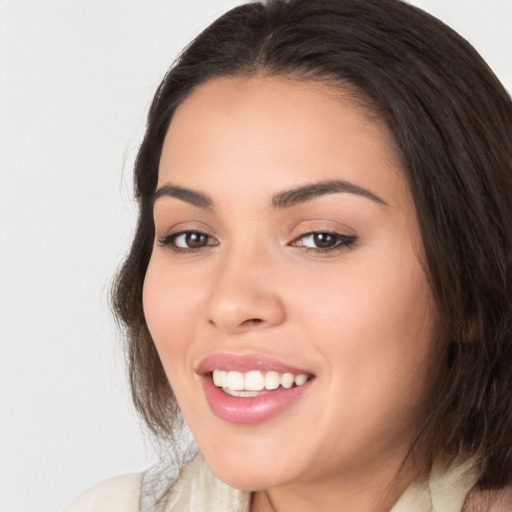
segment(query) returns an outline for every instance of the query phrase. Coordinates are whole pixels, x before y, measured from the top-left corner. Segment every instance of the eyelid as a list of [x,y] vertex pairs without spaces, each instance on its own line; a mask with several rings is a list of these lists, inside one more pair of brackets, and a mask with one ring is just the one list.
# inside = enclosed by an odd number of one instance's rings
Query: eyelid
[[[323,254],[330,253],[332,254],[341,251],[350,249],[357,241],[358,237],[353,229],[346,225],[336,222],[321,220],[302,221],[296,229],[292,239],[287,245],[298,248],[306,252],[323,253]],[[331,235],[337,239],[336,243],[329,247],[307,247],[300,242],[306,238],[317,234],[322,234]]]
[[[180,222],[160,230],[156,224],[155,240],[159,247],[170,251],[177,254],[187,254],[205,251],[220,244],[217,237],[212,234],[212,230],[206,225],[200,222]],[[179,236],[195,233],[208,237],[208,242],[204,245],[197,247],[179,247],[173,243]],[[159,232],[163,233],[160,236]]]
[[[303,248],[307,252],[311,251],[321,253],[332,252],[352,247],[357,240],[357,237],[353,235],[345,235],[340,233],[323,231],[314,231],[300,235],[289,244],[296,247]],[[301,244],[297,244],[298,241],[307,237],[311,237],[318,234],[329,235],[335,238],[335,242],[332,246],[321,248],[323,247],[307,247]]]
[[[162,237],[158,237],[157,240],[159,246],[176,254],[191,254],[204,251],[219,245],[219,241],[214,237],[205,232],[196,230],[181,230],[176,232],[172,232]],[[173,242],[182,235],[193,234],[191,233],[203,235],[208,239],[206,244],[195,247],[180,247]],[[215,243],[209,243],[212,239]]]
[[173,223],[168,221],[159,223],[155,221],[155,236],[158,238],[164,238],[164,237],[185,232],[199,232],[204,233],[215,238],[213,234],[213,230],[207,225],[198,221],[185,221]]
[[324,233],[337,234],[349,237],[357,235],[354,229],[348,225],[339,222],[321,219],[312,219],[310,220],[302,221],[294,226],[291,230],[292,234],[291,237],[295,239],[301,236],[313,233]]

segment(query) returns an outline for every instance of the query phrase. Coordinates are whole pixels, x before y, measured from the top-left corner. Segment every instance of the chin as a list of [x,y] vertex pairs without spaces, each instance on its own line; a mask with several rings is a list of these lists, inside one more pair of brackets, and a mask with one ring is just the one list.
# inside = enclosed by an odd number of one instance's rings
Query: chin
[[247,491],[258,491],[282,485],[283,484],[282,480],[275,475],[269,474],[267,471],[255,469],[241,468],[227,468],[215,466],[212,470],[216,477],[228,485],[234,488]]
[[[294,479],[294,475],[290,474],[288,471],[284,471],[276,461],[276,452],[266,457],[264,450],[259,450],[255,457],[243,450],[239,450],[227,449],[224,453],[212,455],[207,453],[203,453],[208,465],[217,478],[234,488],[249,491],[257,491],[283,485]],[[281,464],[283,460],[281,457]]]

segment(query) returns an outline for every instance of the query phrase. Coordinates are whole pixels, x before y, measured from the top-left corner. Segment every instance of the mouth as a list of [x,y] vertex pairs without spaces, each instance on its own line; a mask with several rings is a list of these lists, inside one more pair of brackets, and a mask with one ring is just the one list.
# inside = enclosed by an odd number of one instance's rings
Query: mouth
[[206,399],[213,413],[221,419],[230,423],[245,425],[253,425],[267,421],[291,408],[304,394],[315,379],[315,375],[307,371],[289,366],[274,359],[257,356],[237,356],[226,354],[215,354],[202,361],[198,369]]

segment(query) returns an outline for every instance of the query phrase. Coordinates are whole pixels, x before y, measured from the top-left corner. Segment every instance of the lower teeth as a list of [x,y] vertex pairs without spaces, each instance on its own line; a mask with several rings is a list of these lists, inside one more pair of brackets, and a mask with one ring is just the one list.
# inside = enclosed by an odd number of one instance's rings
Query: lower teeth
[[254,397],[262,395],[268,393],[268,391],[267,390],[257,391],[240,391],[232,390],[228,388],[221,388],[223,392],[229,395],[237,397]]

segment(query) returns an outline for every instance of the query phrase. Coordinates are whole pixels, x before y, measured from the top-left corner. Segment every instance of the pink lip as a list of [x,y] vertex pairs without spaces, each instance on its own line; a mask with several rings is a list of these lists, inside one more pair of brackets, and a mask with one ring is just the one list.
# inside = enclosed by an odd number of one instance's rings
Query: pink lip
[[201,376],[202,384],[206,399],[213,412],[220,418],[230,423],[246,425],[255,425],[271,419],[284,411],[300,399],[303,394],[311,385],[314,379],[308,380],[305,384],[287,389],[280,387],[276,389],[255,397],[237,397],[226,394],[221,389],[214,385],[211,374],[214,369],[245,372],[250,370],[275,371],[282,373],[289,372],[295,374],[310,374],[310,372],[290,366],[274,359],[260,356],[237,356],[230,354],[214,354],[206,358],[199,364],[198,372]]
[[219,353],[208,356],[200,362],[197,371],[200,374],[205,374],[211,372],[216,369],[226,371],[234,371],[245,372],[253,370],[268,371],[275,371],[280,373],[307,374],[311,374],[310,371],[291,366],[276,359],[265,356],[255,355],[247,355],[243,356],[226,353]]

